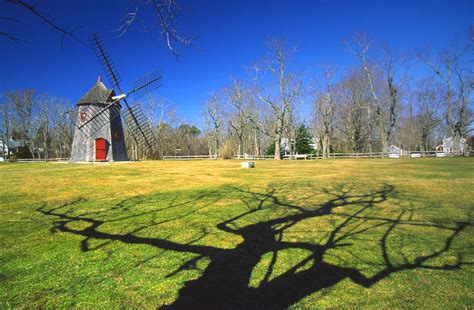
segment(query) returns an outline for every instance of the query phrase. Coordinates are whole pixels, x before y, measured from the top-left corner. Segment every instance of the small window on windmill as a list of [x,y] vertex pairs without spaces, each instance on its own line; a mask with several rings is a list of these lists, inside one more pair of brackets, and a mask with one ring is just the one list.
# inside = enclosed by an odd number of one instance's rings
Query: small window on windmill
[[87,113],[85,112],[80,112],[80,120],[81,122],[85,122],[87,119]]

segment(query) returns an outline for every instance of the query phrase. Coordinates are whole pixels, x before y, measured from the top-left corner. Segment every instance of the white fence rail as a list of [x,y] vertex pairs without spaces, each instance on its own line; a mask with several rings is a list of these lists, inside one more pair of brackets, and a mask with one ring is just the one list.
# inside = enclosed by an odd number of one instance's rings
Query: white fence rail
[[[402,154],[392,153],[375,152],[369,153],[331,153],[329,158],[336,158],[334,159],[343,158],[410,158],[431,157],[447,157],[460,156],[464,155],[461,153],[453,154],[455,153],[447,154],[443,152],[429,151],[424,152],[418,151],[413,151],[409,152],[403,152]],[[319,159],[323,157],[319,156],[313,156],[308,157],[308,159]]]
[[68,158],[49,158],[45,159],[44,158],[40,159],[17,159],[16,162],[54,162],[63,161],[67,161],[70,159]]
[[222,158],[218,157],[217,157],[213,155],[191,155],[187,156],[163,156],[163,160],[217,160]]
[[232,156],[232,159],[243,160],[269,160],[274,159],[274,155],[251,155],[245,154],[243,155],[236,155]]
[[[377,152],[374,152],[370,153],[330,153],[329,158],[337,159],[350,158],[379,158],[388,157],[388,153]],[[313,155],[310,159],[319,159],[324,158],[321,156],[317,156]]]
[[[407,158],[430,157],[445,157],[462,156],[462,153],[453,154],[455,153],[446,154],[445,152],[428,151],[426,152],[414,151],[412,152],[404,152],[401,154],[376,152],[368,153],[331,153],[329,158],[333,159],[358,158]],[[190,155],[184,156],[163,156],[163,160],[219,160],[223,158],[217,157],[213,155]],[[252,155],[246,154],[244,155],[236,155],[232,156],[232,159],[237,160],[274,160],[274,155]],[[321,159],[324,157],[311,154],[297,154],[293,155],[287,155],[283,156],[283,160],[310,160]],[[17,159],[16,162],[24,163],[43,162],[51,162],[68,161],[70,158],[50,158],[46,159]],[[9,159],[4,158],[0,158],[0,162],[9,162]],[[471,152],[470,156],[474,156]]]
[[[383,157],[384,153],[378,153],[372,152],[374,153],[331,153],[329,158],[379,158]],[[308,160],[321,159],[324,157],[311,154],[296,154],[292,155],[287,155],[281,156],[285,160]],[[260,156],[254,155],[234,155],[231,159],[238,159],[245,160],[249,159],[256,160],[269,160],[274,159],[274,155],[258,155]],[[384,157],[388,157],[386,153]]]
[[[403,152],[402,154],[390,153],[377,152],[367,153],[331,153],[328,158],[332,159],[359,158],[408,158],[431,157],[447,157],[460,156],[464,155],[461,153],[453,154],[455,153],[447,154],[443,152],[431,151],[422,152],[420,151],[413,151],[411,152]],[[281,159],[288,160],[307,160],[322,159],[323,157],[319,155],[309,154],[295,154],[293,155],[284,155]],[[258,156],[254,155],[234,155],[231,159],[239,159],[244,160],[248,159],[257,160],[263,160],[261,159],[269,160],[274,159],[274,155],[262,155]]]

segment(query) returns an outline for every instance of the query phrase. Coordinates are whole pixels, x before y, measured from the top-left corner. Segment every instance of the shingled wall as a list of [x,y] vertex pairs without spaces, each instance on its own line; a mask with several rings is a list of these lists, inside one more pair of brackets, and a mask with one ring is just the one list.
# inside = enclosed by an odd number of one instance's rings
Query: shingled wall
[[[107,141],[107,150],[106,161],[127,161],[128,159],[122,124],[120,116],[115,118],[108,124],[104,126],[90,136],[88,132],[85,133],[76,127],[75,129],[70,160],[77,162],[91,162],[95,161],[95,139],[102,138]],[[88,105],[82,105],[78,107],[78,113],[76,117],[79,119],[82,111],[86,113],[87,117],[94,115],[102,108],[97,105],[92,104]],[[107,116],[110,120],[110,110],[106,110]]]

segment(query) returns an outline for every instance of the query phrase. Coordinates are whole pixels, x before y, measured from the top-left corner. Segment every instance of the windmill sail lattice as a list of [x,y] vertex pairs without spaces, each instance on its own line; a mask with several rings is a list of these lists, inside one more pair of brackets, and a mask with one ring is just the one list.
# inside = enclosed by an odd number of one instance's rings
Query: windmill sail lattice
[[[104,97],[102,106],[98,106],[94,114],[85,122],[76,125],[85,135],[91,135],[107,124],[111,119],[121,116],[121,101],[124,106],[123,118],[124,118],[130,133],[139,146],[145,145],[151,148],[156,141],[152,129],[138,102],[133,105],[129,104],[127,98],[133,93],[135,100],[156,89],[161,85],[162,77],[159,71],[154,71],[142,77],[134,82],[134,86],[132,90],[128,92],[123,92],[120,83],[121,80],[114,64],[111,59],[110,55],[105,49],[97,33],[93,33],[90,38],[91,44],[104,72],[108,80],[116,89],[119,95],[115,96]],[[109,111],[109,113],[104,112]]]
[[120,77],[116,69],[114,64],[111,59],[110,55],[104,48],[100,38],[97,33],[93,33],[90,38],[90,42],[104,72],[105,72],[108,79],[111,84],[115,86],[120,93],[122,93],[119,83],[120,83]]
[[137,144],[140,145],[147,144],[155,140],[155,138],[151,128],[147,121],[146,117],[142,111],[139,105],[135,105],[124,112],[123,115],[129,131],[134,138]]
[[132,94],[134,95],[134,99],[136,100],[155,90],[161,86],[162,78],[161,71],[155,70],[135,80],[133,84],[133,90],[126,94],[128,96]]

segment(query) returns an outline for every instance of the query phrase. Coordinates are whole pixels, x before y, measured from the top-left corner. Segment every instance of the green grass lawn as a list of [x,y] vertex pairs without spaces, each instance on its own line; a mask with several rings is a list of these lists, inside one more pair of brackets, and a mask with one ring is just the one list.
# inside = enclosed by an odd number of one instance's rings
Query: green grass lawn
[[157,161],[99,166],[45,163],[0,165],[0,303],[2,308],[76,307],[99,308],[134,307],[154,308],[158,307],[219,309],[234,308],[256,308],[260,309],[350,307],[389,308],[472,308],[474,304],[474,241],[473,217],[474,160],[469,158],[433,158],[396,160],[258,161],[255,169],[241,169],[238,161],[169,162]]

